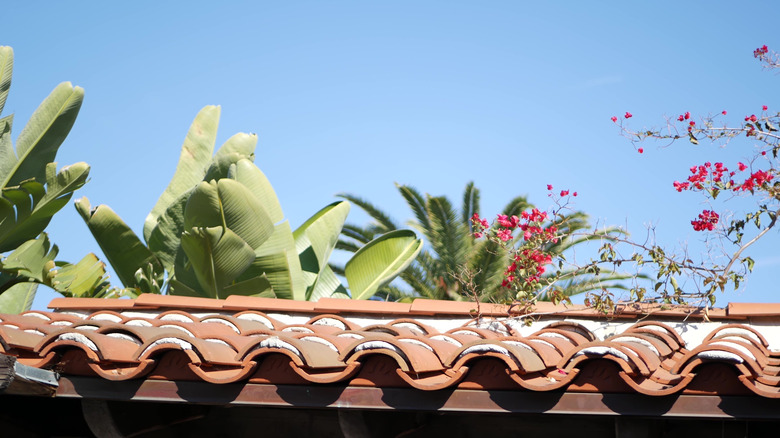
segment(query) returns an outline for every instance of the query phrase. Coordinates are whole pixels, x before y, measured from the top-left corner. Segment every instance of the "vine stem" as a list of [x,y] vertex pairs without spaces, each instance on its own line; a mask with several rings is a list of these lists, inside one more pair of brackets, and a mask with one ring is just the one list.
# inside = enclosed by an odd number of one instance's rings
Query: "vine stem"
[[778,214],[780,214],[780,209],[775,211],[774,216],[767,227],[764,229],[748,242],[740,247],[734,254],[731,258],[729,262],[723,270],[724,273],[728,273],[736,260],[738,259],[742,252],[757,241],[771,229],[773,228],[777,221]]

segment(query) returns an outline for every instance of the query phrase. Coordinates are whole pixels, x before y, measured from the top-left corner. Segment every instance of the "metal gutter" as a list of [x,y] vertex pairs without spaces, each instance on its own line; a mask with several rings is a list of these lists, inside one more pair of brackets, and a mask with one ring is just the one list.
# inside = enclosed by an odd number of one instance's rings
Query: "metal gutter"
[[329,408],[353,410],[399,410],[479,413],[537,413],[586,415],[707,418],[736,419],[780,419],[780,400],[746,396],[693,395],[684,394],[660,397],[650,397],[639,394],[624,394],[572,392],[493,391],[464,389],[429,391],[406,388],[347,387],[318,385],[231,384],[219,385],[202,382],[180,382],[159,380],[129,381],[120,382],[88,377],[62,376],[56,393],[57,397],[132,401],[193,403],[219,405],[312,408]]

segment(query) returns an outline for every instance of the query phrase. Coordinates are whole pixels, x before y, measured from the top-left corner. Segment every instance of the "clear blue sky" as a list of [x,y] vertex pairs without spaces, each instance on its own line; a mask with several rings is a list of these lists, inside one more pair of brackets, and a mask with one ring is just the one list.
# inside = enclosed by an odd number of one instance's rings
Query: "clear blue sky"
[[[86,89],[86,98],[75,126],[57,158],[61,165],[84,160],[92,166],[91,181],[76,194],[109,205],[140,233],[144,218],[172,176],[185,133],[198,109],[211,103],[223,106],[218,144],[239,130],[259,134],[257,164],[269,176],[294,227],[344,191],[369,198],[401,221],[412,217],[392,183],[410,184],[424,192],[458,199],[470,179],[483,191],[483,215],[491,215],[517,194],[525,194],[541,207],[547,207],[546,184],[578,191],[577,206],[602,224],[626,226],[637,238],[652,223],[659,241],[670,247],[687,242],[695,249],[700,238],[689,223],[704,206],[699,196],[674,192],[671,181],[686,178],[689,166],[706,161],[734,162],[749,156],[750,144],[743,141],[722,149],[710,145],[661,147],[647,143],[639,156],[608,118],[631,110],[633,127],[659,125],[665,116],[691,111],[694,116],[728,110],[734,120],[759,111],[762,103],[779,110],[778,77],[753,61],[752,50],[761,45],[780,46],[776,25],[778,6],[773,2],[752,2],[748,8],[732,2],[538,2],[501,1],[227,2],[31,2],[13,1],[5,5],[0,43],[15,48],[14,80],[5,113],[16,113],[14,139],[38,103],[61,81],[70,81]],[[757,269],[744,292],[719,297],[719,306],[731,301],[776,301],[777,234],[773,232],[768,242],[756,249]],[[98,247],[71,205],[57,215],[49,230],[64,259],[75,260]],[[362,223],[366,220],[354,209],[350,221]]]

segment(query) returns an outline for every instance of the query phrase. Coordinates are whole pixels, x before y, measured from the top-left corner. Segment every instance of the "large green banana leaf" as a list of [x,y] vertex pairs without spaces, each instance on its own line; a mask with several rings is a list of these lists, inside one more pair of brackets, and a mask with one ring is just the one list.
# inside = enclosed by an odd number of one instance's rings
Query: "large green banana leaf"
[[[4,272],[1,283],[7,285],[21,281],[39,283],[50,287],[66,296],[86,297],[100,296],[108,292],[107,274],[103,263],[99,261],[95,255],[90,253],[76,264],[62,263],[55,263],[54,259],[59,251],[56,245],[51,245],[45,232],[37,238],[24,242],[13,251],[0,261],[0,270]],[[0,283],[0,291],[5,286]]]
[[38,284],[33,282],[25,282],[23,283],[18,283],[12,286],[0,295],[0,313],[15,314],[21,313],[30,310],[34,301]]
[[108,206],[101,205],[92,210],[88,198],[84,197],[75,202],[76,209],[86,223],[93,236],[124,286],[137,288],[143,292],[151,293],[158,289],[151,284],[144,285],[142,281],[138,278],[139,270],[144,270],[151,265],[151,272],[141,274],[147,280],[153,280],[157,285],[161,283],[164,272],[162,264],[125,222]]
[[278,224],[285,218],[279,201],[274,189],[265,175],[255,164],[246,159],[241,159],[231,167],[227,176],[239,182],[248,188],[258,200],[274,224]]
[[19,245],[16,249],[0,260],[0,271],[23,278],[29,279],[42,284],[51,284],[50,280],[52,275],[51,271],[55,266],[54,259],[58,253],[58,249],[56,245],[51,245],[46,233],[42,233],[40,237],[26,241]]
[[13,121],[13,114],[6,117],[0,118],[0,172],[5,167],[9,166],[16,161],[16,156],[13,148],[13,144],[11,138],[11,132]]
[[258,296],[270,298],[277,298],[268,278],[264,276],[255,277],[245,281],[234,283],[225,287],[223,291],[225,296],[233,295],[254,296]]
[[345,267],[345,274],[353,299],[367,299],[374,295],[379,288],[388,283],[410,265],[422,248],[422,241],[416,238],[415,233],[409,230],[396,230],[385,234],[373,240],[359,250],[347,263]]
[[[149,222],[145,225],[144,236],[151,251],[156,255],[167,271],[173,272],[180,248],[180,242],[181,236],[185,229],[184,224],[184,210],[189,198],[198,182],[196,182],[169,204],[162,214],[158,215],[151,233],[147,234],[146,227]],[[225,142],[217,153],[225,160],[221,166],[211,166],[207,176],[203,177],[205,181],[226,179],[232,164],[253,154],[246,154],[247,137],[234,137]],[[226,148],[227,152],[219,152]]]
[[[51,273],[51,277],[50,286],[64,295],[70,297],[102,297],[106,296],[110,293],[109,289],[108,276],[105,269],[105,264],[98,259],[93,253],[89,253],[76,264],[62,263]],[[122,295],[120,292],[114,295]]]
[[13,49],[8,46],[0,46],[0,114],[2,113],[9,91],[11,83],[13,67]]
[[226,178],[231,166],[241,160],[246,159],[250,161],[254,161],[254,153],[257,142],[257,134],[237,133],[228,139],[219,149],[216,153],[206,174],[204,180],[208,181],[214,179]]
[[264,275],[271,284],[276,297],[280,298],[305,300],[305,291],[300,264],[300,260],[296,251],[292,231],[287,220],[274,227],[274,232],[268,240],[255,250],[255,259],[249,267],[235,281],[241,281]]
[[[199,287],[205,295],[214,298],[225,298],[224,289],[232,283],[243,272],[248,268],[255,259],[254,250],[242,239],[229,229],[222,227],[202,227],[192,229],[183,233],[181,240],[181,246],[198,281],[198,285],[188,284],[189,288]],[[181,269],[177,266],[177,271]]]
[[40,234],[46,227],[55,213],[64,207],[70,199],[74,191],[83,186],[87,180],[90,168],[86,163],[82,162],[63,167],[57,174],[55,163],[50,163],[46,166],[45,185],[35,180],[24,180],[19,186],[3,188],[0,198],[0,253],[13,249],[23,242],[34,238]]
[[171,181],[145,220],[143,233],[145,241],[149,242],[152,231],[157,226],[157,218],[167,210],[169,206],[203,179],[211,162],[216,139],[217,131],[220,115],[220,106],[206,106],[198,113],[190,127],[183,144],[177,168]]
[[0,162],[0,187],[6,187],[19,184],[23,181],[34,178],[39,181],[45,181],[46,164],[54,161],[57,151],[72,127],[83,101],[84,91],[79,87],[74,87],[67,82],[57,86],[35,111],[17,139],[16,155],[12,157],[5,154]]
[[147,240],[149,249],[156,255],[166,271],[173,272],[180,249],[181,236],[184,231],[184,208],[193,189],[184,193],[168,206],[164,213],[158,216],[156,226]]
[[311,295],[311,291],[319,275],[327,266],[328,260],[338,240],[339,235],[350,209],[350,204],[345,201],[338,201],[327,206],[319,211],[298,228],[293,234],[303,273],[303,279],[307,292],[307,296]]
[[336,298],[342,298],[349,299],[350,297],[346,289],[333,271],[327,264],[318,276],[316,281],[308,296],[306,297],[307,301],[317,301],[321,298],[325,297]]
[[199,227],[212,227],[223,226],[235,233],[249,245],[253,250],[261,246],[273,234],[274,226],[268,214],[253,193],[241,183],[231,179],[225,178],[218,181],[201,182],[192,193],[185,207],[184,214],[184,229]]

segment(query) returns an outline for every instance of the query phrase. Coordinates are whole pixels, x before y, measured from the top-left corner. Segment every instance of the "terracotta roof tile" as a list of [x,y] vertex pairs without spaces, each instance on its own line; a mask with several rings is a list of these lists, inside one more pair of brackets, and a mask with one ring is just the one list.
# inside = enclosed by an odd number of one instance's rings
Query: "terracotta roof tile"
[[550,390],[632,392],[654,396],[684,393],[755,394],[762,397],[780,398],[780,354],[771,347],[779,345],[780,314],[763,311],[761,325],[745,320],[751,308],[728,306],[737,319],[730,320],[724,311],[710,313],[715,322],[685,319],[692,309],[664,310],[634,323],[625,312],[608,318],[584,308],[540,305],[543,310],[556,312],[527,323],[510,314],[507,306],[481,305],[478,320],[472,303],[417,300],[410,304],[324,299],[316,303],[232,296],[224,300],[144,295],[135,300],[56,299],[50,304],[57,312],[27,312],[21,315],[0,315],[0,353],[16,356],[23,365],[57,369],[61,374],[83,375],[108,380],[134,380],[151,379],[203,381],[218,384],[246,382],[301,385],[326,384],[357,386],[408,387],[429,391],[460,388],[546,391]]

